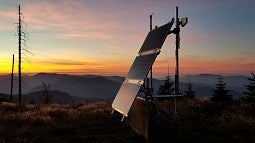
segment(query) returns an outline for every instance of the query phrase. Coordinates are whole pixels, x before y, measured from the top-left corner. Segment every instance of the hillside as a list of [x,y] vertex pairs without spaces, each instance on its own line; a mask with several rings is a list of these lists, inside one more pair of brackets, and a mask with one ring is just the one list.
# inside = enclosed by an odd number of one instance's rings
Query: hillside
[[[44,73],[40,73],[32,76],[26,76],[23,78],[24,82],[22,90],[24,94],[28,94],[34,92],[43,90],[42,83],[43,82],[50,85],[50,90],[57,90],[71,95],[76,97],[88,99],[90,98],[95,99],[100,99],[110,101],[114,98],[118,91],[120,87],[122,82],[124,81],[124,77],[116,76],[110,76],[88,75],[70,75],[66,74]],[[187,83],[189,78],[194,86],[193,86],[197,96],[199,98],[207,96],[210,96],[214,87],[217,82],[217,75],[203,74],[198,75],[181,76],[180,80],[180,91],[183,93],[186,89],[185,83]],[[227,76],[223,78],[227,84],[227,88],[233,96],[237,99],[242,96],[242,92],[246,90],[243,85],[248,82],[245,76]],[[2,75],[0,78],[0,92],[7,94],[9,94],[10,90],[10,76],[6,75]],[[153,79],[153,83],[155,94],[162,83],[163,85],[164,80]],[[17,80],[15,80],[14,89],[14,93],[18,94],[17,93]]]
[[[70,94],[60,91],[55,90],[53,91],[49,91],[50,103],[58,103],[63,104],[72,103],[87,102],[90,100],[74,96],[71,96]],[[35,91],[37,92],[32,92],[28,94],[24,94],[22,97],[22,102],[25,103],[44,103],[45,99],[44,95],[44,91]],[[14,102],[18,102],[18,95],[15,95],[13,99],[14,99]]]
[[[33,76],[24,76],[23,79],[24,83],[22,88],[23,90],[23,94],[28,94],[32,92],[41,91],[43,90],[42,83],[43,82],[50,85],[50,90],[56,90],[70,94],[72,96],[89,99],[88,98],[94,99],[113,100],[121,84],[105,78],[101,76],[89,76],[85,75],[81,76],[62,74],[56,74],[40,73]],[[6,75],[7,76],[0,76],[0,83],[4,86],[0,86],[0,91],[1,91],[6,94],[9,94],[10,88],[10,77]],[[17,80],[15,80],[14,87],[14,93],[17,94]]]
[[120,121],[121,116],[117,115],[111,115],[111,108],[108,103],[102,102],[97,103],[83,104],[76,104],[62,105],[58,104],[42,105],[38,104],[36,105],[28,104],[20,106],[10,103],[0,103],[0,142],[3,143],[7,142],[28,143],[34,142],[39,143],[73,143],[73,142],[77,143],[81,142],[96,143],[144,143],[144,140],[137,134],[133,131],[124,123]]
[[[3,143],[7,142],[28,143],[34,142],[39,143],[46,143],[50,142],[59,143],[85,142],[92,143],[145,143],[145,140],[128,126],[126,121],[122,122],[120,121],[122,117],[117,111],[112,115],[111,113],[112,109],[109,103],[104,102],[100,102],[84,104],[52,104],[48,105],[42,104],[25,104],[19,105],[3,102],[5,103],[0,103],[0,142]],[[176,143],[183,142],[204,142],[211,143],[220,142],[253,143],[255,139],[254,135],[255,131],[255,116],[254,103],[236,102],[226,108],[220,105],[211,103],[206,101],[194,100],[183,100],[179,102],[179,118],[178,122],[174,122],[168,134],[168,137],[163,139],[163,141]],[[166,111],[169,111],[169,105],[173,105],[171,101],[158,101],[158,105]]]

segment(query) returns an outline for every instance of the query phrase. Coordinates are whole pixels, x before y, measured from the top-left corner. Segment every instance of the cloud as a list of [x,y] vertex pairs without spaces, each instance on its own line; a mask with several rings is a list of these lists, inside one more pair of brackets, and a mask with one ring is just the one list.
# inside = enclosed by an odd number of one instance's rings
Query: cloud
[[[239,74],[248,73],[251,71],[255,71],[255,62],[250,60],[249,57],[241,57],[235,56],[237,57],[224,58],[224,57],[216,59],[211,59],[207,57],[190,55],[187,55],[180,57],[180,72],[183,74],[192,73],[196,74],[201,73],[218,73],[216,74],[222,73]],[[157,59],[153,67],[154,72],[158,75],[166,75],[168,71],[168,65],[171,74],[175,74],[175,59],[173,58],[165,58],[161,59]]]
[[[147,14],[152,13],[148,11],[150,8],[159,9],[167,6],[163,3],[170,3],[164,0],[163,2],[153,1],[146,2],[147,6],[144,8],[145,1],[120,1],[116,2],[115,0],[103,1],[94,1],[72,0],[74,1],[66,0],[57,1],[47,0],[39,1],[27,0],[29,1],[24,1],[23,12],[27,21],[31,27],[35,30],[46,31],[49,33],[56,33],[55,37],[58,38],[74,39],[75,38],[91,39],[106,40],[113,40],[120,39],[120,37],[127,37],[131,38],[140,37],[137,33],[141,35],[141,31],[149,30],[143,25],[136,23],[145,22],[148,18]],[[51,35],[53,39],[54,35]],[[133,31],[132,33],[129,31]]]
[[40,64],[53,65],[58,65],[63,66],[61,65],[72,66],[72,65],[75,66],[86,65],[86,62],[76,61],[71,60],[59,59],[52,59],[48,60],[38,61],[34,62],[36,64]]
[[216,73],[214,72],[221,73],[244,73],[246,72],[255,70],[255,67],[252,65],[255,65],[255,62],[253,62],[245,60],[245,58],[235,58],[223,59],[225,58],[219,59],[215,59],[197,58],[191,58],[187,57],[182,59],[180,64],[181,64],[184,70],[187,70],[186,73],[190,72],[190,71],[198,73],[206,73],[204,72],[211,73]]
[[44,31],[48,31],[48,33],[55,33],[55,38],[63,38],[72,39],[76,38],[95,39],[108,39],[117,38],[118,33],[111,32],[115,30],[121,29],[123,25],[122,23],[111,18],[111,13],[108,14],[104,13],[98,13],[94,10],[88,7],[85,1],[74,1],[64,0],[59,2],[45,1],[37,1],[29,3],[24,4],[23,12],[27,21],[33,30],[37,30]]
[[0,29],[4,30],[11,29],[11,30],[14,29],[15,25],[13,24],[17,23],[17,19],[18,15],[13,11],[5,11],[1,10],[0,13]]

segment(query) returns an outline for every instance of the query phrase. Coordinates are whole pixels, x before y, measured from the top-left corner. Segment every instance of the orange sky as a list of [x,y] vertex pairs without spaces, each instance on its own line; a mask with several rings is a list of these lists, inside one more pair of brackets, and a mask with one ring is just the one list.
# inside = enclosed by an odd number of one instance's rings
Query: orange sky
[[[26,48],[34,54],[24,53],[27,60],[23,60],[23,73],[53,72],[60,73],[83,74],[124,75],[127,73],[143,42],[149,29],[149,19],[148,15],[153,11],[153,25],[162,25],[170,21],[171,17],[175,17],[175,6],[179,5],[180,15],[189,17],[189,22],[186,27],[181,29],[180,72],[184,74],[214,73],[231,74],[248,74],[252,71],[255,71],[255,52],[254,48],[255,44],[254,38],[255,32],[254,26],[255,20],[250,7],[255,4],[252,0],[248,0],[245,4],[238,1],[232,1],[230,6],[228,1],[198,2],[161,0],[157,1],[149,0],[134,1],[136,0],[124,1],[117,1],[113,0],[105,1],[101,0],[97,1],[84,1],[80,0],[74,1],[67,0],[55,1],[47,0],[41,1],[27,0],[21,2],[22,10],[24,17],[25,25],[25,29],[30,33]],[[0,74],[10,73],[11,67],[12,54],[15,54],[15,73],[17,70],[17,39],[13,30],[17,21],[17,10],[15,5],[10,1],[0,1],[0,36],[1,40],[0,49]],[[160,76],[167,74],[167,67],[170,66],[170,73],[174,75],[175,65],[175,46],[174,35],[169,35],[157,60],[153,67],[155,75]]]

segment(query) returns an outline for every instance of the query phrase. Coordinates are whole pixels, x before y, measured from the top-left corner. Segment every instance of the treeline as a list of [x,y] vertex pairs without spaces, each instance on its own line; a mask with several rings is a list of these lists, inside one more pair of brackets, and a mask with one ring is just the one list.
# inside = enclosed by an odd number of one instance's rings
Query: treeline
[[[233,100],[233,98],[231,94],[229,94],[229,91],[226,87],[227,83],[224,82],[224,77],[221,75],[219,75],[218,79],[218,83],[216,83],[214,89],[211,94],[210,99],[213,102],[230,104]],[[249,76],[247,79],[249,82],[249,84],[245,85],[246,91],[243,91],[244,96],[241,99],[241,100],[249,102],[255,102],[255,75],[252,71],[250,78]],[[165,79],[164,84],[160,85],[160,86],[157,93],[159,95],[172,95],[176,94],[173,92],[175,91],[174,87],[174,83],[168,75]],[[196,98],[196,93],[193,89],[193,85],[189,78],[189,82],[187,83],[186,84],[186,89],[183,94],[183,98],[186,99],[192,99]]]

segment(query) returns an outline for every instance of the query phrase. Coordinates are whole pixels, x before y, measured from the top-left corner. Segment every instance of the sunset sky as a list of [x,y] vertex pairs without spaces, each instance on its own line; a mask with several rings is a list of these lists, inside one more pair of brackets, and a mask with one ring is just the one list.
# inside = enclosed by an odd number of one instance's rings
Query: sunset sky
[[[255,72],[255,13],[254,9],[255,1],[251,0],[239,1],[241,0],[20,0],[21,8],[24,18],[26,31],[30,33],[26,48],[34,54],[25,53],[27,60],[23,60],[23,69],[24,73],[50,72],[76,74],[125,75],[128,71],[142,44],[149,30],[149,16],[153,11],[153,27],[162,25],[168,22],[175,17],[175,6],[179,5],[179,13],[180,17],[189,17],[189,22],[181,31],[180,68],[180,74],[197,74],[201,73],[224,74],[248,74],[252,71]],[[17,38],[14,31],[17,21],[17,0],[0,0],[0,74],[11,73],[11,66],[12,54],[15,54],[17,62],[18,49]],[[169,35],[155,64],[154,65],[155,76],[164,76],[167,72],[167,68],[169,64],[171,74],[174,74],[175,64],[175,35]],[[14,70],[17,71],[17,63]]]

